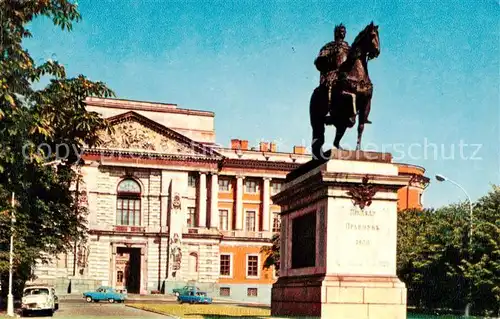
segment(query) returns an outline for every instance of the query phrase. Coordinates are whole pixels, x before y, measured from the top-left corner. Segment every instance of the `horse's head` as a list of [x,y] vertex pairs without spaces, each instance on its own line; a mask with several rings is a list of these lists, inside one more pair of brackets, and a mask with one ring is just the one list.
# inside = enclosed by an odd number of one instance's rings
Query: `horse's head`
[[351,47],[358,47],[362,52],[366,53],[368,59],[373,59],[378,57],[380,53],[380,42],[379,37],[378,26],[372,22],[366,26],[364,30],[360,32],[354,41]]
[[380,52],[380,42],[379,37],[378,26],[374,25],[372,21],[367,32],[370,44],[370,46],[368,52],[368,58],[371,59],[376,58],[379,56]]

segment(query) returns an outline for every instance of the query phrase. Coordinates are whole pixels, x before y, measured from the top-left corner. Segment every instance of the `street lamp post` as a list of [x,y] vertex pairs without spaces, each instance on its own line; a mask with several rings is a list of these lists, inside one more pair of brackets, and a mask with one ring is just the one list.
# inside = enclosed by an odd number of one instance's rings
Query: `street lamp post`
[[15,202],[15,193],[13,192],[12,191],[11,202],[12,211],[11,216],[11,232],[10,243],[9,266],[9,279],[8,296],[7,315],[10,316],[14,316],[14,306],[12,290],[13,270],[13,250],[14,230],[15,216],[14,212]]
[[[13,261],[14,251],[13,253],[14,247],[14,230],[15,216],[14,212],[15,202],[15,192],[12,192],[11,203],[12,210],[11,217],[11,233],[10,242],[9,265],[9,282],[7,302],[7,315],[13,318],[14,314],[14,300],[12,292],[13,284]],[[42,164],[42,166],[53,166],[61,163],[61,160],[56,160]]]
[[[454,181],[440,174],[438,174],[435,176],[438,181],[441,182],[447,181],[453,184],[462,190],[465,194],[468,200],[469,204],[469,259],[471,263],[472,261],[472,246],[473,224],[473,207],[471,199],[468,193],[467,192],[461,185]],[[472,285],[473,284],[469,283],[469,296],[465,311],[465,317],[469,317],[470,313],[471,303],[471,297]]]

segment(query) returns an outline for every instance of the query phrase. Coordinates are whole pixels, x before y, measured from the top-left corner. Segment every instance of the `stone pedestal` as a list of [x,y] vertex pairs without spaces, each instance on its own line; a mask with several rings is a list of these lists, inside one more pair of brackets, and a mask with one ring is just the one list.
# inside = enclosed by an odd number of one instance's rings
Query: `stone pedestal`
[[272,289],[271,311],[273,316],[311,316],[334,319],[406,319],[406,287],[396,276],[397,207],[397,190],[408,184],[408,179],[398,175],[398,167],[392,163],[391,155],[386,153],[340,151],[332,150],[326,159],[310,161],[289,174],[281,192],[273,197],[273,202],[281,205],[281,245],[280,276]]

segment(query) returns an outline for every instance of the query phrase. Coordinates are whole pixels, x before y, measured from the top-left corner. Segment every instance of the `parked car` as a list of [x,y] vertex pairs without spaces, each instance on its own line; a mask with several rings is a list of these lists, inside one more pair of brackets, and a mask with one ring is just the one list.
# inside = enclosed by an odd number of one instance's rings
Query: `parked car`
[[196,304],[194,303],[211,304],[212,302],[212,298],[207,296],[206,292],[198,291],[188,291],[187,293],[179,295],[177,298],[177,300],[180,304],[185,303]]
[[114,288],[105,286],[100,287],[95,290],[97,291],[85,292],[84,291],[83,296],[87,302],[97,302],[106,300],[110,303],[119,302],[124,302],[126,298],[125,294],[117,292]]
[[191,291],[199,291],[201,290],[197,287],[193,285],[187,285],[181,288],[175,288],[172,290],[175,295],[177,297],[183,294],[186,294]]
[[26,316],[28,313],[37,312],[45,313],[52,317],[54,312],[58,309],[59,305],[58,298],[55,292],[55,288],[45,285],[37,285],[35,286],[29,286],[24,288],[23,293],[22,302],[21,306],[22,316]]

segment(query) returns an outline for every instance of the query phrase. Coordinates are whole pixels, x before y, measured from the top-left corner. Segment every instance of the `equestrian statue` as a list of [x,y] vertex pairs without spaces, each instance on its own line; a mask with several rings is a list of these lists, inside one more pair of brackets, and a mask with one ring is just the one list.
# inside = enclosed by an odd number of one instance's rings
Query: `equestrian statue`
[[310,102],[310,120],[313,133],[312,152],[316,159],[323,156],[322,148],[324,141],[325,125],[334,125],[336,129],[336,135],[334,141],[334,147],[341,149],[340,142],[347,129],[355,125],[357,115],[359,118],[357,143],[356,150],[360,150],[364,125],[373,123],[368,119],[370,111],[373,88],[368,72],[368,61],[377,57],[380,52],[380,45],[378,27],[371,22],[365,29],[358,34],[350,47],[345,40],[346,30],[345,26],[341,24],[335,27],[334,34],[334,41],[325,44],[321,49],[314,63],[320,74],[320,84],[312,94]]

